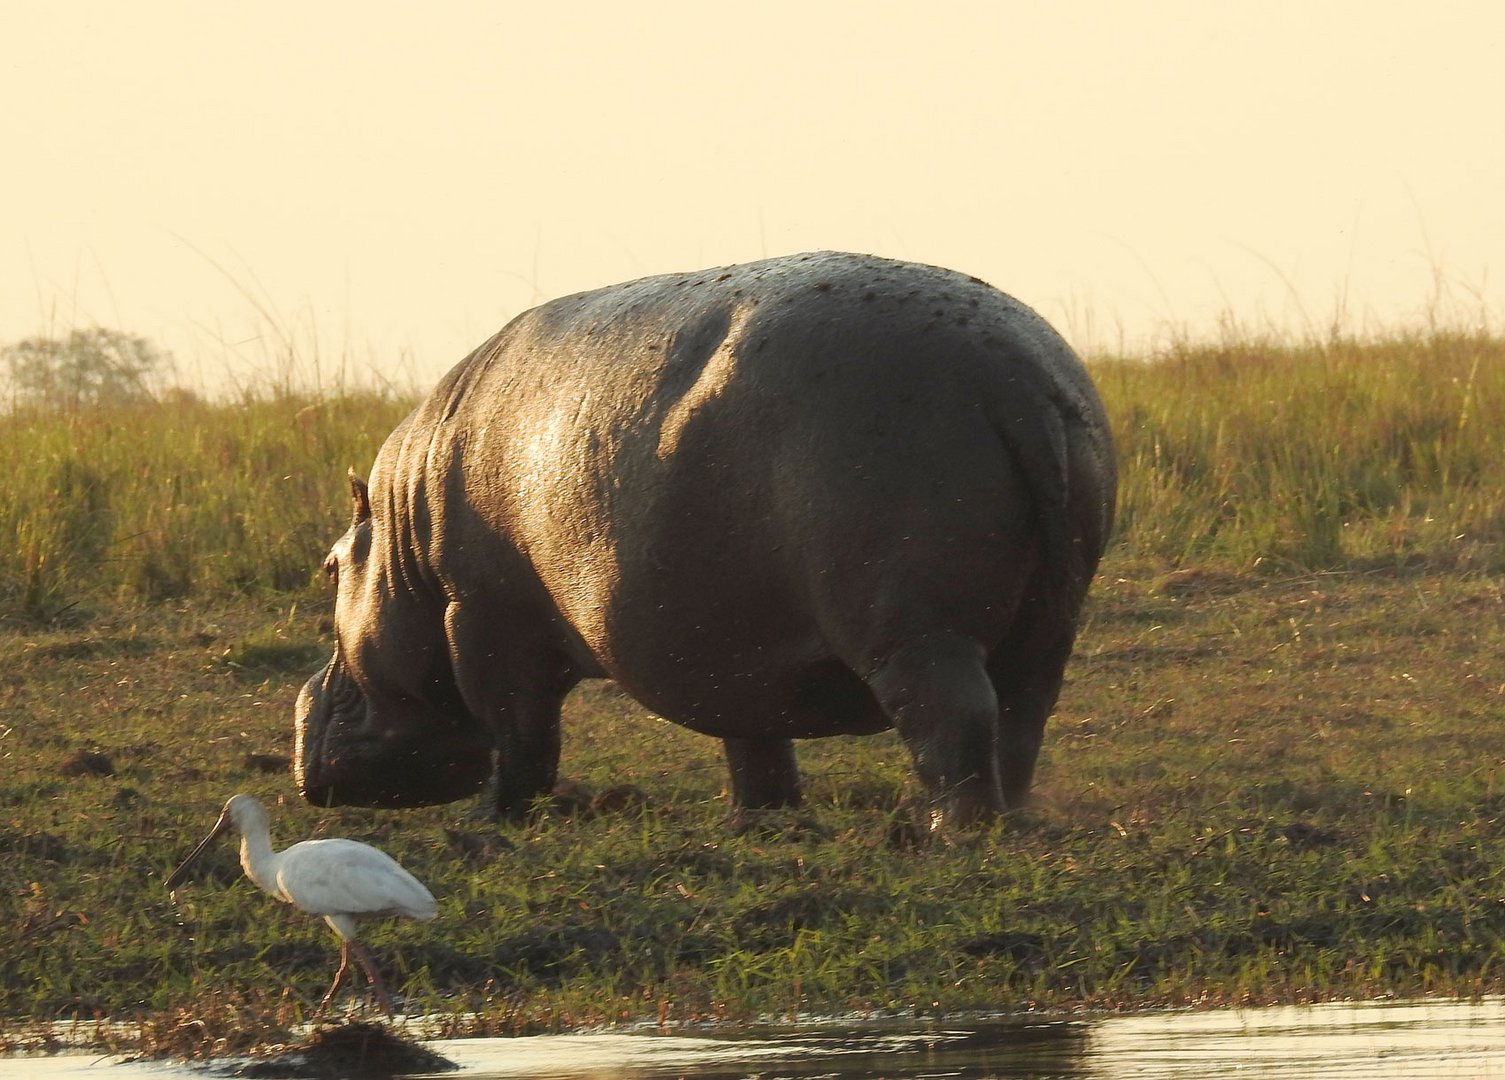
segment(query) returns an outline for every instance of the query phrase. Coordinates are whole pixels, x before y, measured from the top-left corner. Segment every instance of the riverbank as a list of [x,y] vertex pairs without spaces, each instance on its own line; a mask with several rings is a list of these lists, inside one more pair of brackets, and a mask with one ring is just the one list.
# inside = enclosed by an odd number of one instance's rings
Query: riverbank
[[235,790],[268,799],[278,844],[322,834],[376,841],[428,883],[442,904],[434,924],[372,924],[369,942],[408,1009],[466,1017],[472,1031],[540,1033],[635,1019],[747,1021],[852,1012],[1106,1009],[1499,993],[1505,968],[1505,909],[1498,886],[1505,792],[1499,791],[1503,582],[1485,574],[1399,571],[1270,578],[1192,571],[1155,575],[1109,560],[1041,760],[1036,806],[994,831],[949,844],[924,841],[906,754],[890,735],[803,744],[809,805],[746,836],[729,833],[718,744],[658,720],[605,683],[581,688],[567,706],[564,772],[576,784],[531,826],[496,829],[463,820],[466,804],[415,811],[316,810],[298,802],[285,769],[295,688],[329,646],[317,620],[255,602],[99,611],[86,627],[6,630],[0,638],[5,700],[0,914],[18,946],[0,953],[0,1015],[33,1020],[100,1017],[143,1022],[147,1039],[195,1019],[210,1038],[218,1025],[285,1024],[309,1014],[332,974],[338,943],[322,923],[272,901],[242,879],[230,844],[172,901],[160,883]]

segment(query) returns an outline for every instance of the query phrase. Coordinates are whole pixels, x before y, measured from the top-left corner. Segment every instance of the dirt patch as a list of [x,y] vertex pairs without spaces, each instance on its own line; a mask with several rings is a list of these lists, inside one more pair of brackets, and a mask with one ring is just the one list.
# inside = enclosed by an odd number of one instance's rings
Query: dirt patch
[[301,1042],[272,1049],[228,1071],[226,1075],[257,1078],[312,1078],[316,1080],[332,1080],[336,1078],[377,1078],[411,1074],[450,1071],[459,1067],[454,1062],[378,1024],[359,1022],[320,1030]]

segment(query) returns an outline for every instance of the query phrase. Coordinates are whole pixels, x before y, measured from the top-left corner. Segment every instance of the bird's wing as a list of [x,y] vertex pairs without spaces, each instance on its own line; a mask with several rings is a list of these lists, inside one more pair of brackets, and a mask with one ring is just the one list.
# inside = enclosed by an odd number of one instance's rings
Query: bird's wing
[[326,839],[300,842],[283,851],[276,879],[284,898],[301,909],[319,915],[399,914],[418,919],[430,919],[436,914],[436,902],[430,891],[387,854],[369,845],[346,839]]

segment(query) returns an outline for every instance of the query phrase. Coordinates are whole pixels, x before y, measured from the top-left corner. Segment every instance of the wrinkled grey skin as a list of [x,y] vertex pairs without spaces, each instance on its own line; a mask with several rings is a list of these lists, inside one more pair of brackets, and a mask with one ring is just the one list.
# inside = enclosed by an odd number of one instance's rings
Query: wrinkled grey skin
[[801,795],[792,739],[899,729],[941,820],[985,820],[1024,801],[1074,636],[1077,617],[1111,527],[1115,494],[1114,452],[1102,405],[1082,366],[1063,340],[1032,311],[982,282],[942,269],[855,255],[819,253],[631,282],[554,301],[522,314],[455,368],[383,444],[366,488],[352,476],[356,521],[333,548],[327,568],[337,579],[335,657],[303,690],[297,706],[297,778],[314,804],[417,805],[456,800],[490,783],[487,808],[502,817],[521,813],[556,781],[561,700],[581,678],[609,677],[656,714],[724,741],[737,808],[793,805]]

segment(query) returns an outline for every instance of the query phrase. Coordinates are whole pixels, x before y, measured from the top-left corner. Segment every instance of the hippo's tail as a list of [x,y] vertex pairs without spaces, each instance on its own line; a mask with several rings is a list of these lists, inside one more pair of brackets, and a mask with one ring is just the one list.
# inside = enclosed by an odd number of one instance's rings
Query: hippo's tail
[[1029,592],[1034,602],[1064,603],[1066,618],[1073,619],[1086,593],[1111,528],[1114,497],[1111,452],[1105,445],[1106,421],[1098,401],[1080,401],[1070,388],[1053,381],[1045,371],[1033,369],[1011,373],[1004,408],[995,414],[993,426],[1032,498],[1041,549],[1041,563]]

